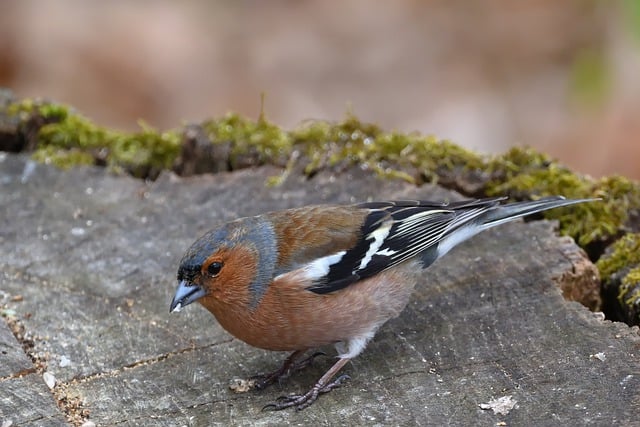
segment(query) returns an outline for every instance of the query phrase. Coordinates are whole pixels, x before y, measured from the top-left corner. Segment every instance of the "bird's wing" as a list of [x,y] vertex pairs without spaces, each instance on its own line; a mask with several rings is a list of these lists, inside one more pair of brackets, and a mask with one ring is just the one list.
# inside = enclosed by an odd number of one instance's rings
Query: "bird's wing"
[[443,204],[424,201],[400,201],[365,203],[355,207],[369,212],[364,217],[357,241],[347,249],[342,250],[313,261],[307,267],[313,284],[307,288],[313,292],[322,294],[334,292],[403,262],[419,254],[428,252],[423,264],[429,264],[438,258],[437,247],[445,238],[497,205],[502,198],[492,198]]

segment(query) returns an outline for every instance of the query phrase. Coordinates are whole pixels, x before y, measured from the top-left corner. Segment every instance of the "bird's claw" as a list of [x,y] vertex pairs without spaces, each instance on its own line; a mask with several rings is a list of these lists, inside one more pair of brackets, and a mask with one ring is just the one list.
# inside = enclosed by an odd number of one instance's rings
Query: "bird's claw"
[[250,378],[254,381],[254,389],[261,390],[276,382],[280,383],[287,378],[294,372],[302,370],[311,365],[316,357],[327,355],[323,352],[319,351],[301,360],[297,361],[287,358],[279,369],[267,374],[259,374]]
[[281,396],[277,398],[275,402],[265,405],[262,409],[262,411],[269,410],[277,411],[296,406],[296,410],[302,410],[308,407],[318,399],[319,395],[327,393],[336,388],[340,387],[345,381],[350,379],[349,375],[344,374],[335,379],[335,380],[324,385],[318,383],[311,388],[307,393],[299,395]]

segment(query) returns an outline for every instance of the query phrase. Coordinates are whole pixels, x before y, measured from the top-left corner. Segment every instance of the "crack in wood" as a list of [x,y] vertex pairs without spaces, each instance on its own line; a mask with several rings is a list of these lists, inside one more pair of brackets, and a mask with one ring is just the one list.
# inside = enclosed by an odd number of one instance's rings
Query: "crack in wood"
[[0,377],[0,382],[1,382],[13,379],[20,378],[27,375],[37,373],[37,370],[34,366],[33,368],[29,368],[23,369],[10,375],[2,377]]

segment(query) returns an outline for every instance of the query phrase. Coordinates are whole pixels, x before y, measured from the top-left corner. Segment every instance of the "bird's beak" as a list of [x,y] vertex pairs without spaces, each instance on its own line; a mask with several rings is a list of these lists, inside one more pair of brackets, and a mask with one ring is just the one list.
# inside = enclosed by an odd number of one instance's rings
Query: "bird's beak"
[[175,294],[170,306],[170,313],[174,312],[178,312],[184,307],[194,302],[200,298],[206,295],[206,291],[201,287],[182,279],[177,288]]

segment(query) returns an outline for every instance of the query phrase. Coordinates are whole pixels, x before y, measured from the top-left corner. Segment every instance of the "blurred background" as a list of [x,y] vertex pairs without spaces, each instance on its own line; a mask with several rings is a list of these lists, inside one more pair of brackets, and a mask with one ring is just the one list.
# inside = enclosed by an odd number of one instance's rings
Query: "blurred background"
[[288,129],[307,119],[341,120],[349,108],[363,121],[375,122],[387,130],[432,134],[485,153],[501,152],[514,145],[530,145],[547,152],[578,171],[596,176],[618,173],[640,180],[640,0],[468,0],[401,0],[378,2],[361,0],[239,1],[71,1],[1,0],[0,5],[0,86],[9,87],[18,97],[42,97],[69,104],[99,124],[125,130],[136,130],[140,118],[161,130],[235,111],[256,119],[260,111],[260,93],[266,93],[266,118]]

